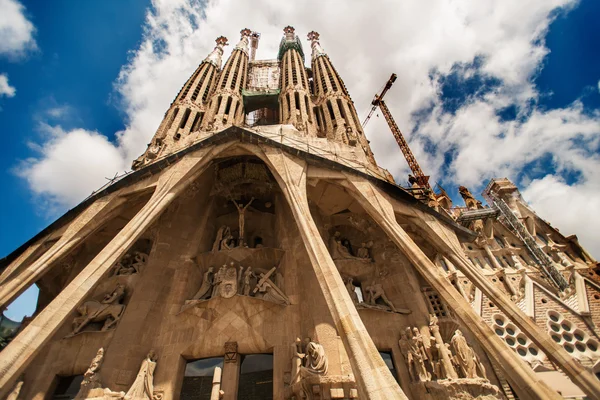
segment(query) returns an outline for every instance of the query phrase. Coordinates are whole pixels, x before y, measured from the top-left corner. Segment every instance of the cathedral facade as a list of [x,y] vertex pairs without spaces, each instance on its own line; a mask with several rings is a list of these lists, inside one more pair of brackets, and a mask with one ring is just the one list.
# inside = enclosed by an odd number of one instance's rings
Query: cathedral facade
[[132,172],[92,195],[0,262],[0,310],[35,283],[40,290],[36,313],[3,335],[7,342],[0,352],[0,396],[12,399],[248,399],[521,399],[600,398],[600,336],[595,324],[600,321],[600,267],[574,236],[565,236],[534,213],[508,178],[492,179],[484,190],[485,205],[463,186],[459,189],[465,204],[456,207],[443,189],[398,186],[389,172],[377,165],[348,91],[315,32],[308,33],[309,53],[290,25],[283,32],[276,60],[254,60],[260,35],[246,28],[223,66],[222,57],[227,38],[217,37],[215,49],[202,61],[171,104],[145,152],[133,162]]

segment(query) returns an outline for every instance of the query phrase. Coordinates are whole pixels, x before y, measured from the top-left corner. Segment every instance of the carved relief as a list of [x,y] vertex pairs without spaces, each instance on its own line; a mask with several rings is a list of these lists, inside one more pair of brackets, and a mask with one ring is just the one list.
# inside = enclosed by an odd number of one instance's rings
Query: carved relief
[[86,372],[84,374],[84,378],[80,386],[80,389],[75,398],[76,399],[85,399],[89,397],[91,390],[95,389],[102,388],[101,377],[99,371],[101,367],[103,361],[104,355],[104,349],[101,347],[97,352],[96,356],[95,356]]
[[248,265],[247,269],[240,265],[237,269],[235,263],[231,262],[229,266],[223,265],[216,273],[211,265],[203,275],[203,279],[199,289],[191,300],[187,301],[186,304],[191,304],[215,298],[219,296],[223,298],[231,298],[236,295],[240,295],[259,298],[263,300],[272,302],[284,305],[291,304],[288,298],[281,289],[283,281],[283,276],[278,272],[275,266],[268,271],[264,270],[257,270]]
[[[118,284],[114,290],[105,294],[104,298],[100,301],[94,300],[87,301],[77,308],[77,311],[80,315],[74,318],[72,325],[73,331],[69,336],[72,336],[83,331],[90,323],[103,323],[99,331],[106,331],[114,327],[121,317],[125,308],[122,303],[126,294],[126,289],[124,285]],[[98,331],[98,329],[93,330]]]
[[144,253],[135,250],[132,254],[130,253],[125,254],[115,265],[113,274],[116,276],[119,275],[130,275],[138,273],[141,273],[148,260],[148,255]]

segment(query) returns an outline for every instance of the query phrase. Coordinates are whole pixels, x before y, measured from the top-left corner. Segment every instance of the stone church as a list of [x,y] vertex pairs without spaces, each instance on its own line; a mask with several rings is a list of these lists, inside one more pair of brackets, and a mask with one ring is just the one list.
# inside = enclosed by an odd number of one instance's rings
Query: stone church
[[41,290],[34,315],[3,331],[3,348],[0,352],[0,398],[18,399],[253,400],[264,399],[600,399],[600,336],[595,322],[600,322],[600,273],[598,264],[573,235],[567,237],[541,218],[523,201],[516,186],[506,178],[491,180],[484,191],[485,205],[465,187],[459,187],[465,204],[456,206],[442,188],[402,187],[376,162],[345,84],[313,31],[308,34],[309,55],[291,26],[285,27],[276,60],[254,60],[260,36],[246,28],[222,67],[225,37],[218,37],[214,50],[202,61],[171,104],[145,152],[133,162],[133,171],[104,187],[0,261],[0,310],[34,284]]

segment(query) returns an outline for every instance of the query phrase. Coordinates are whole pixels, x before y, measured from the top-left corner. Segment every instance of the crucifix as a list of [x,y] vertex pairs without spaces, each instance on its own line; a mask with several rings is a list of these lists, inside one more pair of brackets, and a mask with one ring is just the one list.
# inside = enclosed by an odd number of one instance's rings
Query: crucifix
[[239,214],[239,241],[238,245],[243,247],[244,239],[245,216],[245,213],[246,209],[250,206],[254,199],[254,197],[252,197],[248,204],[242,207],[243,203],[238,204],[234,199],[230,200],[233,202],[237,209]]

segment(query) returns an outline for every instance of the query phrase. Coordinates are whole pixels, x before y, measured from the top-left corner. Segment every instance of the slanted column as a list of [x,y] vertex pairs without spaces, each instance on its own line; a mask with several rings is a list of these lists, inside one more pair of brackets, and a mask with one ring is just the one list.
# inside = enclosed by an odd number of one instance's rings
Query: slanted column
[[[348,179],[342,183],[354,193],[354,197],[371,217],[398,247],[423,277],[438,293],[455,314],[470,330],[480,343],[499,364],[503,366],[513,385],[517,390],[520,398],[525,399],[561,399],[557,392],[548,387],[518,355],[503,342],[481,319],[435,265],[421,250],[400,225],[396,220],[392,204],[378,189],[362,178],[346,175]],[[451,258],[451,262],[457,263]]]
[[241,362],[241,357],[237,352],[237,342],[227,342],[224,346],[225,355],[224,360],[223,374],[222,377],[221,386],[224,392],[223,400],[237,400]]
[[306,163],[302,160],[294,158],[278,150],[265,148],[265,152],[274,174],[282,190],[292,212],[327,305],[348,356],[355,377],[360,399],[407,399],[378,352],[359,315],[313,219],[309,208],[306,190]]
[[222,398],[221,383],[221,372],[222,372],[220,367],[215,367],[213,375],[212,386],[210,400],[219,400]]
[[440,333],[440,329],[438,325],[434,324],[429,327],[435,339],[435,343],[430,344],[433,346],[438,346],[438,351],[442,358],[442,362],[444,369],[445,376],[450,379],[457,379],[458,376],[453,366],[443,340]]
[[[41,278],[48,270],[54,266],[56,262],[66,256],[85,240],[88,236],[106,220],[107,213],[121,205],[125,201],[122,197],[117,199],[108,197],[105,199],[100,199],[91,205],[76,218],[70,225],[62,236],[50,249],[37,260],[22,271],[16,276],[12,277],[5,282],[0,287],[0,310],[6,308],[8,304],[29,287]],[[17,270],[19,265],[14,265],[10,266],[13,270]],[[6,275],[7,278],[12,275]]]
[[209,150],[202,150],[197,157],[188,157],[181,160],[159,178],[156,189],[149,201],[109,243],[59,294],[0,354],[0,398],[4,398],[15,381],[76,308],[88,297],[90,293],[113,266],[183,190],[187,188],[206,166],[209,159],[199,156]]

